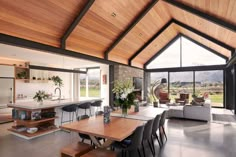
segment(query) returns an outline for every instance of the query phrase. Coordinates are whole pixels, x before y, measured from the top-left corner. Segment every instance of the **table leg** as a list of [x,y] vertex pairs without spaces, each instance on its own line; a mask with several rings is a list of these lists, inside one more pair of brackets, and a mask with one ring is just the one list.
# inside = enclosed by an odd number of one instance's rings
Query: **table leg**
[[100,148],[106,148],[110,146],[114,141],[112,140],[107,139],[102,145],[100,142],[95,136],[89,135],[91,139],[96,146]]

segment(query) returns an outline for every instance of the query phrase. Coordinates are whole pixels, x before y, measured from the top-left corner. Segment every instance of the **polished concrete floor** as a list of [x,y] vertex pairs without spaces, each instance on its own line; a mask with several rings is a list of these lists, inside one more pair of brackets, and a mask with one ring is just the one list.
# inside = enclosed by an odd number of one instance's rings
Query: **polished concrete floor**
[[[221,123],[215,122],[209,123],[196,121],[173,119],[169,119],[166,124],[166,130],[168,139],[162,149],[159,149],[157,142],[155,140],[156,152],[156,157],[222,157],[236,157],[236,125],[233,123]],[[59,131],[55,133],[35,139],[28,141],[15,136],[10,134],[7,130],[11,125],[11,122],[6,124],[0,124],[0,157],[40,157],[59,157],[60,148],[74,141],[78,141],[80,139],[76,133],[68,133],[63,131]],[[148,156],[152,156],[149,150],[147,157]],[[136,157],[136,154],[132,154],[132,156]]]

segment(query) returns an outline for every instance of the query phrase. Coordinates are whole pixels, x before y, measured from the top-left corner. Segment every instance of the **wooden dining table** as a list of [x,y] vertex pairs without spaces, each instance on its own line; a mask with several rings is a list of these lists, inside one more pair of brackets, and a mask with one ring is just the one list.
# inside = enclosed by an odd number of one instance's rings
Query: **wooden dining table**
[[[104,123],[103,118],[103,116],[95,116],[87,119],[82,120],[66,124],[61,126],[62,129],[64,129],[72,131],[89,135],[94,144],[98,147],[102,148],[106,148],[110,146],[114,141],[121,141],[123,140],[132,134],[137,127],[144,124],[146,122],[139,120],[126,118],[116,117],[110,117],[110,122],[108,123]],[[105,143],[101,143],[96,137],[101,137],[106,139]]]

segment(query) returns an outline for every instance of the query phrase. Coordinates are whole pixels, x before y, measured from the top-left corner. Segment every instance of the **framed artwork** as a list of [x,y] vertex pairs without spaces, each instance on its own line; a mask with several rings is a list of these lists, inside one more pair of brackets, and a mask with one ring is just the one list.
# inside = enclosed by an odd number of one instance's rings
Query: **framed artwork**
[[107,84],[107,75],[105,74],[102,76],[103,84]]

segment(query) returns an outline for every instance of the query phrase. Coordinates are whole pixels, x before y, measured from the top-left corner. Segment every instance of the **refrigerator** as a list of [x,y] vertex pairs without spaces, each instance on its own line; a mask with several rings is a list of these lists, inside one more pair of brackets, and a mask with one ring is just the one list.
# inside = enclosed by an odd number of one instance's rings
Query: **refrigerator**
[[0,109],[2,109],[7,108],[7,104],[12,103],[13,103],[14,99],[14,78],[8,78],[0,77]]

